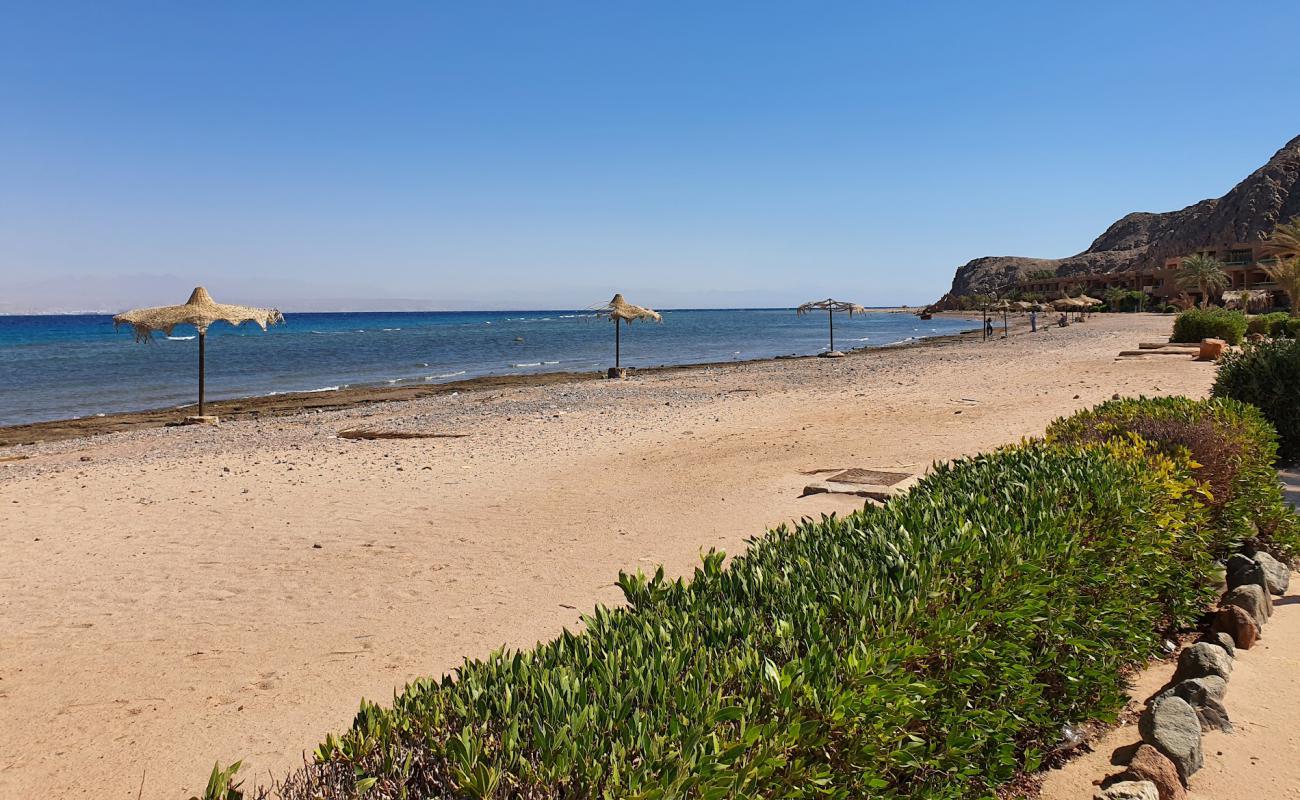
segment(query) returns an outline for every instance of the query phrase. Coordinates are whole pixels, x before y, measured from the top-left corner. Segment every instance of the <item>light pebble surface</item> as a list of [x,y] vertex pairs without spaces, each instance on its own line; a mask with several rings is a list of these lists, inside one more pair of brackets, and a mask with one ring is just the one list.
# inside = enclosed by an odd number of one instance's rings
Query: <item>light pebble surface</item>
[[[331,731],[348,726],[361,697],[385,701],[408,680],[442,672],[503,645],[523,648],[572,626],[596,603],[617,603],[616,572],[664,565],[673,575],[689,571],[710,546],[737,553],[747,538],[785,520],[857,507],[843,496],[798,497],[810,470],[854,466],[923,471],[928,464],[1040,434],[1050,420],[1118,394],[1206,394],[1213,365],[1180,359],[1115,361],[1116,353],[1168,335],[1169,317],[1100,314],[1085,324],[987,343],[974,341],[861,353],[839,360],[775,361],[645,375],[623,382],[593,381],[491,390],[202,427],[162,428],[5,449],[31,458],[0,464],[0,724],[0,797],[137,797],[183,797],[200,790],[213,761],[245,760],[247,776],[282,774]],[[459,439],[351,441],[335,435],[349,427],[469,434]]]

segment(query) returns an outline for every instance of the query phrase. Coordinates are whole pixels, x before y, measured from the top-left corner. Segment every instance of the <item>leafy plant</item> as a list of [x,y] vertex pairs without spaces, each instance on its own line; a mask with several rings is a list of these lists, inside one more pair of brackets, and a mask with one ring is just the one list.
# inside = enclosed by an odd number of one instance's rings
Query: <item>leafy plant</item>
[[1045,434],[1048,442],[1075,443],[1103,442],[1137,436],[1171,457],[1189,457],[1194,476],[1209,488],[1208,501],[1216,526],[1232,535],[1222,540],[1225,549],[1215,554],[1223,558],[1242,544],[1265,548],[1284,561],[1293,562],[1300,556],[1300,524],[1282,495],[1274,466],[1277,456],[1277,433],[1258,408],[1227,397],[1198,401],[1183,397],[1117,399],[1052,423]]
[[1246,334],[1259,334],[1264,336],[1273,337],[1285,336],[1288,332],[1288,322],[1291,316],[1283,311],[1249,317],[1247,327]]
[[1256,406],[1275,427],[1280,438],[1279,457],[1283,463],[1293,463],[1300,459],[1300,339],[1276,339],[1247,345],[1239,352],[1228,354],[1220,363],[1213,391],[1214,396],[1231,398]]
[[1200,303],[1203,308],[1210,304],[1211,293],[1222,291],[1228,284],[1228,277],[1223,268],[1223,263],[1216,258],[1205,254],[1196,254],[1182,260],[1174,278],[1182,289],[1196,289],[1200,294]]
[[1248,326],[1246,316],[1240,312],[1219,308],[1187,309],[1175,318],[1171,340],[1175,342],[1195,343],[1207,338],[1220,338],[1232,345],[1240,344]]
[[[1022,771],[1034,771],[1057,742],[1062,722],[1113,718],[1125,701],[1123,673],[1157,652],[1163,633],[1189,625],[1213,598],[1214,557],[1240,538],[1242,505],[1214,497],[1213,481],[1238,490],[1243,468],[1198,466],[1191,453],[1213,450],[1215,438],[1244,461],[1268,449],[1231,425],[1259,422],[1237,404],[1222,402],[1207,411],[1172,408],[1159,425],[1140,424],[1153,436],[1190,419],[1185,444],[1130,435],[1065,435],[939,466],[908,493],[879,508],[770,530],[729,562],[711,550],[689,580],[638,573],[619,576],[627,607],[597,609],[583,619],[585,628],[524,651],[503,651],[465,663],[451,676],[413,682],[386,708],[364,702],[350,730],[317,747],[314,763],[257,795],[295,800],[353,797],[382,798],[830,798],[986,798]],[[1104,419],[1146,419],[1124,411]]]
[[191,797],[190,800],[243,800],[244,794],[240,788],[242,784],[235,781],[235,776],[242,766],[242,762],[237,761],[226,768],[222,769],[219,762],[215,763],[202,797]]
[[1279,288],[1286,294],[1290,303],[1290,313],[1292,317],[1300,317],[1300,257],[1293,256],[1288,258],[1279,258],[1274,264],[1263,267],[1271,280],[1278,284]]

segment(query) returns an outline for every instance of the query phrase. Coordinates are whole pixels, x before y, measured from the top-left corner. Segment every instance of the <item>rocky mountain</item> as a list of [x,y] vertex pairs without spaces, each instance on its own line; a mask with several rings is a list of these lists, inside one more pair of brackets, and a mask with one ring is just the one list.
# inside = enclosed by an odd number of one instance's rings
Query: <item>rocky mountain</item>
[[1116,221],[1083,252],[1063,259],[988,256],[975,259],[957,269],[950,292],[936,305],[950,307],[958,296],[991,292],[1030,273],[1049,270],[1060,276],[1088,273],[1104,273],[1159,269],[1167,259],[1213,245],[1264,239],[1278,222],[1300,215],[1300,135],[1286,144],[1265,164],[1220,198],[1204,200],[1180,210],[1161,213],[1133,212]]

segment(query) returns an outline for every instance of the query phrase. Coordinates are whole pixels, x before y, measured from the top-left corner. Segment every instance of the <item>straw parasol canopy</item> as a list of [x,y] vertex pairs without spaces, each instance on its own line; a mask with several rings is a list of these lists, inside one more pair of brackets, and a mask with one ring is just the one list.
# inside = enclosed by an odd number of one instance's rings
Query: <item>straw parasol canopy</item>
[[1085,294],[1075,298],[1078,302],[1082,303],[1084,307],[1088,307],[1099,306],[1104,304],[1103,300],[1091,297]]
[[829,338],[829,353],[835,352],[834,339],[833,314],[837,312],[848,313],[851,318],[855,314],[866,313],[866,309],[859,304],[828,298],[824,300],[806,302],[798,307],[795,312],[800,316],[816,311],[825,310],[828,314]]
[[1086,304],[1081,303],[1078,299],[1072,298],[1063,298],[1052,302],[1052,306],[1055,310],[1062,311],[1066,311],[1075,310],[1086,307]]
[[615,367],[610,370],[610,376],[620,374],[621,364],[621,339],[619,321],[623,322],[629,325],[636,320],[651,320],[657,322],[662,322],[662,315],[651,309],[628,303],[621,293],[616,293],[609,303],[595,309],[598,315],[613,320],[615,329],[616,359]]
[[203,418],[204,394],[204,364],[206,331],[212,324],[223,321],[235,326],[252,321],[265,331],[267,327],[285,321],[279,310],[216,303],[204,287],[196,287],[187,302],[181,305],[135,309],[112,317],[115,326],[129,325],[133,328],[137,341],[148,342],[155,331],[170,336],[177,325],[191,325],[197,329],[199,341],[199,375],[198,416]]

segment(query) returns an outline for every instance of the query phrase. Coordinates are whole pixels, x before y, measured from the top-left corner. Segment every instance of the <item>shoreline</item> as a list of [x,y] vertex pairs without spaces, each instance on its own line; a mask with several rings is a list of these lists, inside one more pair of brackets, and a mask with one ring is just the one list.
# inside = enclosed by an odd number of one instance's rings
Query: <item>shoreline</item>
[[[516,375],[485,375],[444,382],[402,386],[379,384],[324,390],[312,390],[220,399],[205,402],[206,410],[225,421],[288,416],[310,411],[338,411],[375,404],[415,400],[477,390],[536,387],[606,379],[602,371],[543,371]],[[178,426],[196,404],[0,426],[0,449],[152,428]],[[628,369],[631,376],[662,374],[821,358],[816,354],[792,354],[743,360],[700,362]],[[942,346],[980,335],[978,328],[953,334],[943,334],[878,346],[844,350],[846,359],[874,352]],[[970,318],[969,312],[941,312],[947,317],[961,319]],[[878,309],[877,313],[903,313],[895,309]]]

